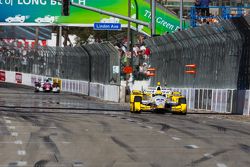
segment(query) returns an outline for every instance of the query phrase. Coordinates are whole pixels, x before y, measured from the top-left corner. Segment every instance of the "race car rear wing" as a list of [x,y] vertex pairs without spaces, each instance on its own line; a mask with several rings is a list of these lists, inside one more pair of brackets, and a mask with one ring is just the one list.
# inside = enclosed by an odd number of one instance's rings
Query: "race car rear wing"
[[[153,87],[147,87],[149,88],[144,90],[145,95],[146,93],[149,94],[155,94],[157,90],[157,88]],[[166,95],[171,94],[172,94],[172,90],[168,88],[163,87],[161,88],[162,94]]]

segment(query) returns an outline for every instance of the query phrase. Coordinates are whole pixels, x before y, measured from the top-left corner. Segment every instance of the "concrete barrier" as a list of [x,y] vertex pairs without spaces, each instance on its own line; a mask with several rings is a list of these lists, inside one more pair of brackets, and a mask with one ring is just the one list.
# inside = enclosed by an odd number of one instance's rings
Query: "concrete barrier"
[[89,89],[90,93],[89,94],[90,96],[99,98],[104,99],[104,85],[99,83],[90,83],[90,91]]
[[115,85],[105,85],[104,88],[104,100],[110,101],[119,102],[120,96],[120,87]]
[[213,112],[228,113],[234,113],[233,107],[235,102],[234,99],[234,91],[236,90],[228,89],[204,89],[184,88],[174,88],[173,90],[182,92],[182,94],[186,96],[187,100],[188,108],[192,110],[204,110]]

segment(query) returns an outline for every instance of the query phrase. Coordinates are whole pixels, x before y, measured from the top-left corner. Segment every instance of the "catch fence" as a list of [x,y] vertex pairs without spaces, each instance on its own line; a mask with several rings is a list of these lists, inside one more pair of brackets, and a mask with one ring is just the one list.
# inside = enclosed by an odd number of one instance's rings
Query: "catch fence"
[[76,47],[42,47],[40,46],[36,48],[32,47],[23,46],[14,40],[11,44],[4,41],[0,41],[0,69],[5,70],[11,71],[15,71],[40,75],[47,76],[59,77],[67,79],[80,80],[93,82],[105,84],[111,84],[120,85],[120,77],[119,66],[120,64],[118,52],[110,43],[95,44]]
[[[242,17],[229,20],[225,20],[221,19],[219,23],[206,25],[189,29],[185,31],[180,31],[162,36],[151,38],[145,41],[147,45],[151,50],[151,66],[157,68],[156,76],[152,78],[152,85],[159,81],[165,84],[169,87],[182,88],[231,89],[249,89],[250,77],[250,27],[249,23],[250,17]],[[189,69],[184,66],[188,64],[194,64],[198,67],[195,70],[197,74],[186,74],[185,71]]]

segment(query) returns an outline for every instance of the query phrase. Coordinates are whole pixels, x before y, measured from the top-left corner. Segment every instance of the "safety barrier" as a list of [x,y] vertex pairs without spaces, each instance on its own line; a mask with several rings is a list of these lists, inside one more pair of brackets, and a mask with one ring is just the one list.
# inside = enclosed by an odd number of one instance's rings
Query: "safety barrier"
[[176,88],[172,90],[179,91],[184,95],[187,97],[187,102],[189,109],[194,110],[201,110],[213,112],[226,113],[234,113],[237,111],[232,107],[234,107],[235,95],[236,90],[224,89],[202,89],[184,88],[180,89]]
[[97,97],[103,99],[104,97],[104,85],[99,83],[90,83],[90,96],[95,97]]
[[[119,102],[120,98],[120,87],[115,85],[108,85],[97,83],[90,83],[86,81],[73,80],[67,79],[62,79],[62,91],[64,92],[68,92],[81,94],[99,98],[104,100],[116,102]],[[45,76],[32,74],[10,71],[0,70],[0,82],[14,83],[17,84],[29,86],[33,87],[36,81],[42,81],[46,78],[48,78]]]
[[66,79],[62,79],[62,91],[67,92],[79,93],[81,94],[88,95],[88,87],[89,83],[87,81],[71,80]]
[[[120,96],[119,98],[120,94],[120,87],[115,85],[105,85],[104,90],[104,100],[111,101],[119,102],[120,100]],[[113,96],[110,96],[111,95]]]

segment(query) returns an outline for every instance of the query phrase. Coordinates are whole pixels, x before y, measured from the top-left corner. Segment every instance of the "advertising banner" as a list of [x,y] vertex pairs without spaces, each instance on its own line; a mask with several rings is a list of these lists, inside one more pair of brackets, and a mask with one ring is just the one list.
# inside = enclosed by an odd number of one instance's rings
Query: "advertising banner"
[[2,71],[1,69],[0,74],[0,81],[4,82],[6,80],[6,76],[5,71]]
[[15,77],[16,83],[21,84],[22,82],[22,73],[17,73],[19,72],[15,73]]
[[[37,25],[41,26],[44,25],[57,25],[89,27],[93,27],[94,23],[121,23],[123,27],[127,25],[127,21],[122,20],[87,10],[71,6],[70,9],[70,16],[61,16],[61,3],[54,0],[0,0],[0,8],[1,12],[0,19],[0,25],[10,25],[14,24],[23,25],[27,24],[36,26]],[[72,2],[104,10],[110,12],[126,16],[128,15],[128,9],[127,0],[71,0]],[[179,18],[174,14],[162,6],[157,6],[156,15],[156,34],[163,34],[167,32],[171,32],[176,31],[179,27]],[[147,22],[150,22],[151,18],[150,5],[150,0],[132,0],[131,13],[132,13],[131,17],[137,19]],[[132,24],[133,28],[137,27],[139,32],[140,31],[150,34],[150,29],[146,27],[142,26],[137,26],[134,24]]]

